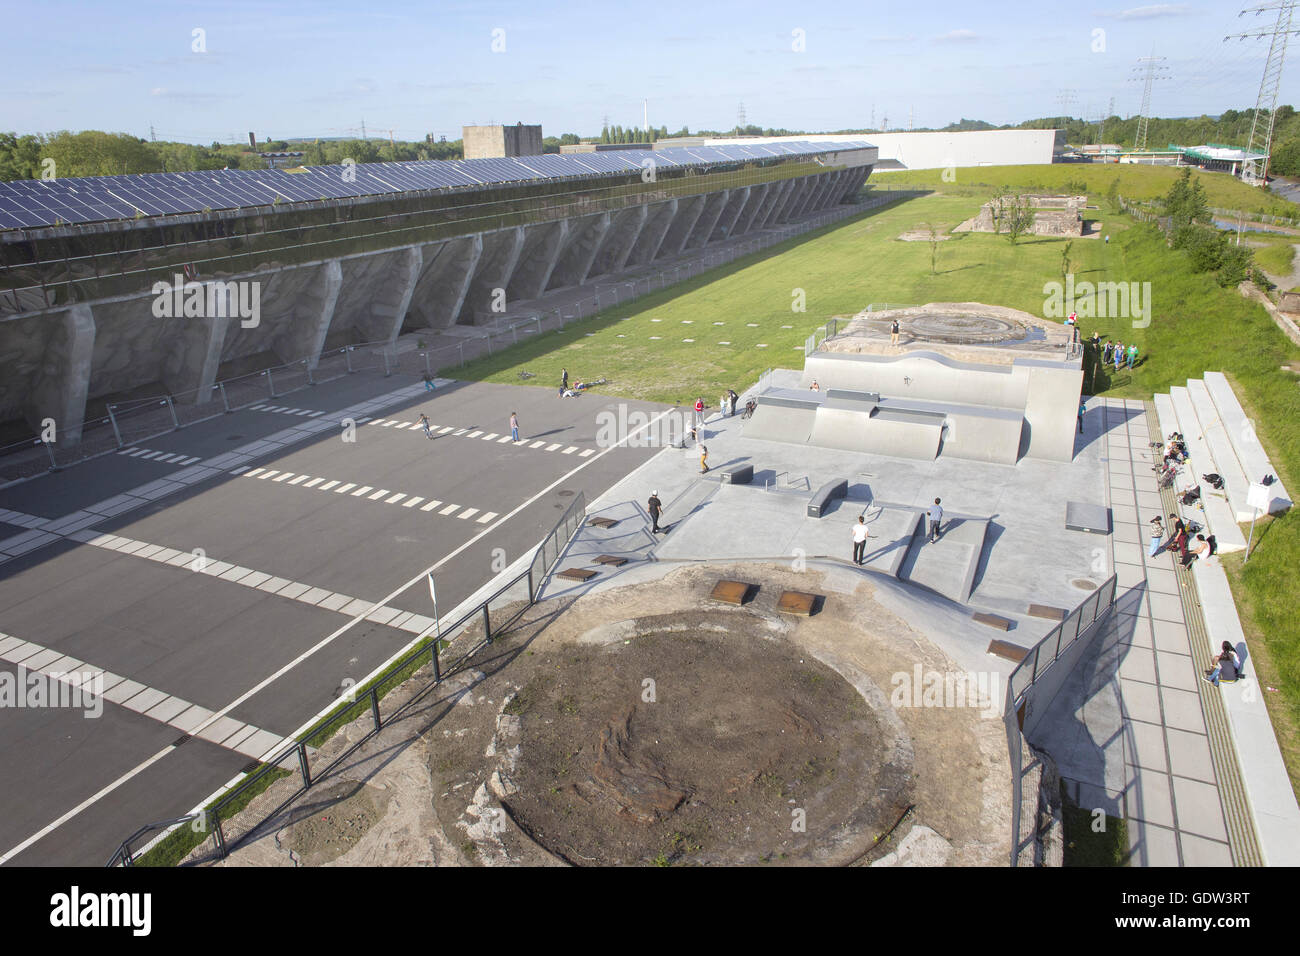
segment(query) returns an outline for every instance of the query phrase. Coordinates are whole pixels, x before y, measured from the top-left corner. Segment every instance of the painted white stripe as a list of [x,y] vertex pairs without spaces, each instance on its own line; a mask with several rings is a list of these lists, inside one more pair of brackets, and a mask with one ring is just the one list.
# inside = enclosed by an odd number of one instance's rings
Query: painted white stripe
[[364,495],[369,492],[373,490],[373,486],[363,486],[354,491],[350,494],[353,496],[359,496]]
[[381,427],[390,427],[398,423],[394,420],[386,420],[379,423]]
[[586,458],[594,453],[594,449],[586,449],[581,452],[579,457]]
[[311,488],[320,483],[325,479],[317,477],[307,482],[302,486],[305,488]]
[[356,487],[355,483],[347,483],[333,490],[335,493],[339,493],[341,494],[347,492],[348,490]]
[[477,438],[483,434],[483,430],[477,430],[470,433],[467,437],[470,438]]
[[440,515],[448,515],[458,510],[460,506],[456,504],[450,504],[439,512]]
[[509,435],[506,435],[498,439],[498,443],[503,443],[513,441]]
[[400,422],[396,425],[396,429],[406,429],[410,427],[416,423],[409,422]]
[[149,449],[141,448],[136,448],[130,455],[130,457],[138,457],[146,453]]
[[498,433],[490,433],[483,436],[482,440],[487,441],[495,441],[498,437]]
[[561,443],[554,443],[547,446],[545,450],[548,452],[552,452],[561,447]]
[[157,457],[163,453],[159,451],[152,451],[140,457],[144,460],[151,460]]
[[381,489],[368,496],[368,500],[376,500],[390,493],[390,490],[386,489]]
[[290,481],[289,484],[296,485],[306,480],[308,476],[304,475],[299,475]]
[[246,472],[244,476],[247,477],[255,477],[261,473],[265,471],[265,468],[259,467]]
[[478,513],[479,509],[475,508],[467,508],[458,515],[457,517],[462,520],[467,519]]
[[421,496],[411,496],[402,505],[402,507],[409,508],[414,506],[425,499]]
[[459,436],[463,435],[469,430],[466,428],[461,428],[454,431],[454,435]]
[[286,472],[280,474],[277,478],[273,479],[274,482],[282,482],[287,479],[292,477],[294,473]]
[[498,513],[492,512],[486,512],[477,519],[477,523],[486,523],[497,517]]
[[258,476],[259,480],[264,480],[270,478],[275,475],[280,473],[276,470],[267,470],[262,474]]
[[439,429],[439,434],[445,434],[454,430],[454,426],[446,426]]
[[325,413],[322,411],[312,411],[309,417],[314,417],[312,418],[319,417]]
[[395,503],[407,496],[403,493],[398,493],[387,499],[386,498],[384,503],[388,504]]
[[562,454],[567,455],[572,454],[578,450],[577,446],[569,446],[562,451]]
[[303,409],[305,410],[294,410],[294,414],[298,416],[305,416],[310,415],[310,410]]
[[200,460],[201,457],[195,456],[187,458],[181,461],[180,464],[185,465],[189,465],[196,462]]
[[336,480],[331,480],[322,485],[319,490],[327,491],[340,483]]
[[442,504],[442,501],[438,500],[432,500],[420,508],[421,511],[426,512],[430,511]]
[[529,447],[531,449],[535,449],[545,444],[545,442],[540,440],[532,443]]
[[264,410],[268,407],[263,404],[259,404],[257,405],[251,406],[251,410]]

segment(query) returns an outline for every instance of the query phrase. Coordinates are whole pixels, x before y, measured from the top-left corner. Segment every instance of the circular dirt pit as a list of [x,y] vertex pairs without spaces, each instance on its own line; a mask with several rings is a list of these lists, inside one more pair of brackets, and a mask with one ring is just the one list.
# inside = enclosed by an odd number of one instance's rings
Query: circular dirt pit
[[753,620],[715,611],[698,611],[606,625],[550,652],[503,710],[520,721],[520,748],[511,781],[519,788],[502,802],[519,828],[557,857],[577,865],[850,863],[868,854],[913,804],[912,745],[903,726],[865,673],[833,670],[783,637],[763,635]]

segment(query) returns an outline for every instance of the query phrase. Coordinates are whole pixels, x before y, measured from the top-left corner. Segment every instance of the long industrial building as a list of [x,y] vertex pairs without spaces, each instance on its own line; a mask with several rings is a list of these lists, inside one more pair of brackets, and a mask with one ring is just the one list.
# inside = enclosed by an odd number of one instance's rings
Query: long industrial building
[[0,183],[0,422],[24,419],[34,428],[53,418],[60,442],[78,442],[88,402],[125,394],[170,394],[176,402],[206,403],[229,369],[318,359],[324,350],[360,343],[393,343],[401,333],[476,323],[508,301],[534,300],[778,224],[799,221],[855,196],[878,160],[874,145],[856,140],[634,150],[579,155],[365,164],[286,170],[190,172]]
[[[871,143],[878,151],[876,171],[907,169],[913,170],[978,167],[982,166],[1051,164],[1060,160],[1066,148],[1065,130],[1056,129],[1010,129],[1004,130],[936,131],[900,131],[869,134]],[[797,140],[811,143],[840,138],[837,134],[814,134],[794,137],[711,137],[700,140],[706,145],[717,146],[740,144],[779,144]]]

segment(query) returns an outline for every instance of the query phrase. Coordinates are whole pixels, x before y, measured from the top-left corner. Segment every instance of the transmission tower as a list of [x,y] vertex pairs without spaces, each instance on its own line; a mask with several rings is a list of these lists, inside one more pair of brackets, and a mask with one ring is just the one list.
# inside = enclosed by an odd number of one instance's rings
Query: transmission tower
[[742,133],[746,125],[746,113],[743,101],[738,105],[737,116],[737,132]]
[[1115,105],[1115,98],[1111,97],[1108,108],[1101,118],[1099,124],[1097,144],[1100,146],[1104,141],[1105,127],[1106,121],[1110,115],[1114,115]]
[[1068,120],[1070,107],[1077,101],[1077,90],[1071,89],[1063,89],[1058,92],[1056,99],[1061,108],[1060,118]]
[[1272,2],[1243,10],[1239,16],[1251,13],[1258,15],[1273,10],[1277,10],[1277,18],[1273,27],[1228,36],[1223,40],[1270,37],[1270,47],[1253,116],[1248,150],[1254,154],[1262,154],[1263,159],[1248,159],[1242,166],[1242,180],[1250,184],[1262,186],[1266,184],[1280,83],[1289,36],[1300,32],[1292,29],[1292,16],[1297,0],[1276,0]]
[[1152,85],[1155,80],[1168,78],[1168,68],[1160,64],[1166,58],[1152,56],[1139,58],[1138,63],[1146,65],[1134,67],[1134,75],[1130,77],[1130,81],[1137,81],[1140,77],[1144,83],[1144,88],[1135,147],[1137,151],[1145,150],[1147,145],[1147,135],[1150,116],[1150,108]]

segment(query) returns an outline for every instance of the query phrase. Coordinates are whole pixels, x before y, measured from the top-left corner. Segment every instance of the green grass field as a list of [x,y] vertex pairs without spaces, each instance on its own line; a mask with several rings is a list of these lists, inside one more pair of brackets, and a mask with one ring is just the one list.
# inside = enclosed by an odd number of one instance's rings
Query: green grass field
[[[1163,197],[1182,172],[1179,168],[1126,164],[1059,164],[1034,166],[995,166],[958,169],[948,174],[953,182],[943,182],[943,170],[904,170],[873,173],[868,182],[895,185],[917,185],[940,189],[949,194],[972,194],[987,197],[1005,184],[1022,191],[1064,192],[1068,183],[1084,183],[1093,201],[1102,201],[1112,181],[1119,178],[1119,193],[1128,199],[1144,201]],[[1192,177],[1203,185],[1210,207],[1289,217],[1300,216],[1300,206],[1258,188],[1246,185],[1231,175],[1192,169]]]
[[[988,195],[957,182],[953,190],[898,203],[751,256],[682,284],[469,364],[459,377],[518,385],[520,370],[536,374],[539,381],[558,382],[561,366],[575,379],[608,378],[600,393],[683,405],[701,394],[710,406],[728,386],[740,391],[768,367],[801,367],[804,338],[831,317],[853,315],[871,303],[915,305],[938,301],[978,301],[1044,314],[1044,282],[1060,280],[1063,238],[1027,238],[1013,246],[1004,235],[963,234],[938,244],[937,274],[931,274],[929,243],[899,241],[898,235],[930,222],[948,229],[973,215]],[[1095,393],[1144,399],[1209,370],[1223,370],[1233,382],[1281,479],[1292,489],[1300,489],[1300,397],[1296,376],[1278,367],[1300,356],[1260,306],[1188,269],[1184,254],[1171,250],[1155,228],[1097,212],[1111,241],[1075,239],[1070,249],[1075,280],[1151,282],[1152,320],[1148,328],[1133,328],[1130,319],[1082,320],[1082,331],[1137,344],[1143,357],[1135,370],[1101,374],[1091,386]],[[1300,518],[1293,512],[1257,526],[1255,552],[1244,568],[1240,555],[1224,558],[1293,783],[1300,790],[1300,624],[1290,608],[1298,593],[1294,570],[1300,566]],[[1010,167],[989,177],[1024,189],[1093,171],[1093,167]],[[1124,174],[1129,195],[1161,194],[1173,170],[1134,166],[1094,168]],[[1247,188],[1226,176],[1206,186],[1213,196]],[[800,290],[806,299],[806,312],[791,311]],[[932,185],[947,191],[936,171]]]

